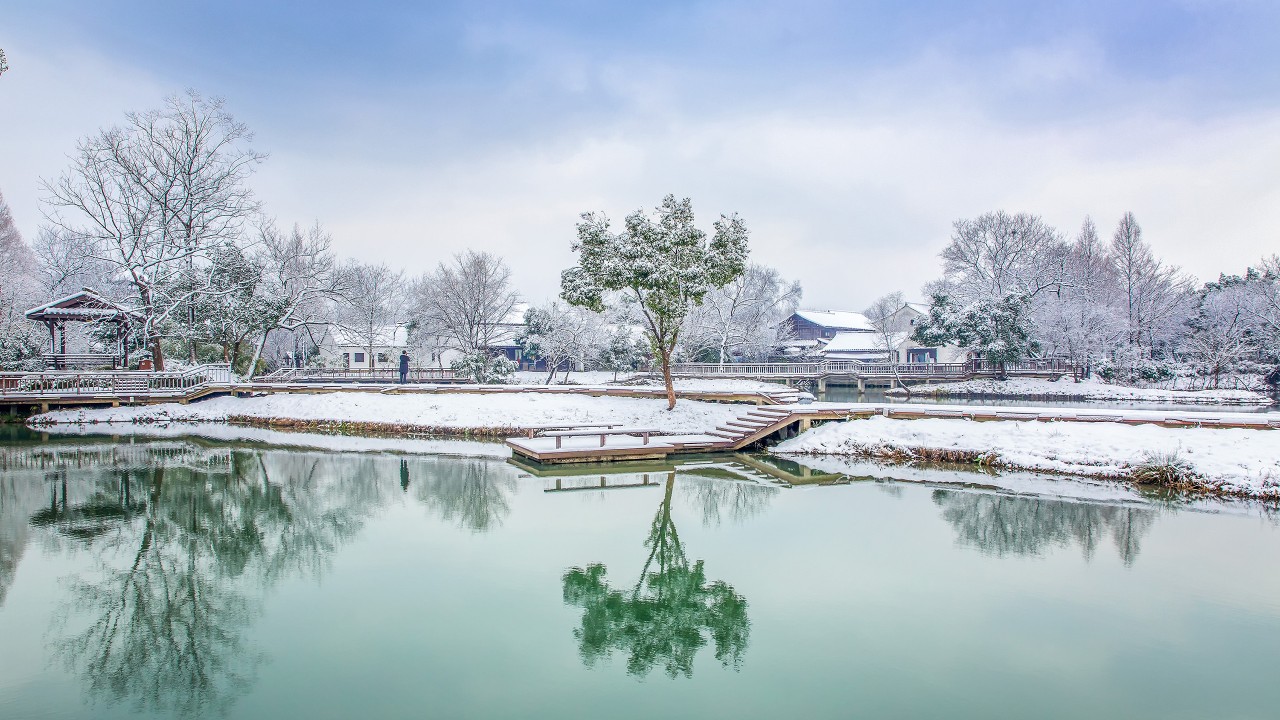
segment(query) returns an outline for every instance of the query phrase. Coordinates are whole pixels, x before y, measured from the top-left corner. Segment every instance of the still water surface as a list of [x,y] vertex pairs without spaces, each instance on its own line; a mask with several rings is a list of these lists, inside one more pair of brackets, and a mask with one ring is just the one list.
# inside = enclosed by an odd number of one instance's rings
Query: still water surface
[[883,481],[785,488],[736,480],[716,467],[538,478],[500,460],[308,451],[184,439],[139,441],[10,439],[0,443],[0,718],[232,717],[759,718],[800,717],[1274,718],[1280,699],[1280,529],[1263,509],[1205,512],[1152,504],[1098,504]]

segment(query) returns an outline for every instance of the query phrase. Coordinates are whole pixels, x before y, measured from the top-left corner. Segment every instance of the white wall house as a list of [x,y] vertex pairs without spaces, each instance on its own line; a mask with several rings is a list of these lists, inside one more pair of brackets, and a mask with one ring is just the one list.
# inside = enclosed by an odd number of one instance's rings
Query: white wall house
[[371,347],[367,336],[347,329],[330,325],[319,345],[320,355],[326,367],[344,369],[373,369],[398,367],[399,356],[407,347],[407,329],[402,325],[384,326],[375,330]]

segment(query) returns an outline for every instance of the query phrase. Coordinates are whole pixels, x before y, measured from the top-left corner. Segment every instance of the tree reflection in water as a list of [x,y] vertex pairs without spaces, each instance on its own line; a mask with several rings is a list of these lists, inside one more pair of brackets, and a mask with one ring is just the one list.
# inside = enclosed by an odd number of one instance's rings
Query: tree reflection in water
[[[506,465],[490,460],[430,457],[418,460],[411,466],[417,471],[413,473],[412,490],[415,497],[446,521],[480,534],[500,526],[511,512],[509,498],[516,488],[515,478]],[[410,486],[410,466],[406,465],[401,481],[406,488]]]
[[636,585],[628,590],[616,590],[607,585],[605,565],[592,563],[585,568],[572,568],[563,575],[563,595],[565,603],[583,608],[582,627],[574,631],[584,663],[588,666],[616,651],[626,654],[628,673],[645,677],[659,663],[669,677],[692,676],[694,656],[707,642],[707,634],[715,644],[715,657],[725,666],[738,668],[747,645],[750,625],[746,600],[723,581],[707,582],[703,560],[690,564],[670,514],[675,475],[674,471],[667,476],[663,501],[655,515],[645,547],[650,550]]
[[[92,700],[130,704],[138,711],[172,712],[184,715],[223,712],[252,684],[262,657],[245,638],[249,627],[259,613],[261,593],[287,576],[323,573],[334,550],[358,531],[366,517],[383,503],[384,485],[377,476],[386,468],[367,459],[271,451],[223,451],[201,463],[182,458],[158,461],[148,472],[126,471],[91,480],[100,486],[84,506],[94,508],[91,532],[85,532],[84,510],[70,507],[39,513],[32,523],[53,530],[75,550],[94,554],[89,569],[69,580],[70,597],[56,614],[51,651],[81,678]],[[121,500],[118,513],[102,510],[112,496]]]
[[1149,530],[1155,518],[1155,511],[1138,507],[1012,496],[995,493],[937,489],[933,492],[932,499],[942,510],[942,515],[957,531],[957,542],[999,557],[1014,555],[1039,555],[1051,548],[1079,544],[1085,559],[1091,559],[1102,539],[1108,535],[1125,565],[1132,565],[1139,553],[1141,539]]

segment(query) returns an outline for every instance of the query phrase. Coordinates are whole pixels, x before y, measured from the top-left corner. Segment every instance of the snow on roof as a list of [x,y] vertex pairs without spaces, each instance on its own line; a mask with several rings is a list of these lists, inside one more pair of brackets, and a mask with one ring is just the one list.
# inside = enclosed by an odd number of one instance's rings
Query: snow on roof
[[[883,336],[879,333],[853,332],[842,332],[836,334],[823,349],[824,353],[839,352],[885,352]],[[907,333],[895,333],[890,336],[890,341],[895,348],[907,337]]]
[[846,311],[835,311],[797,310],[795,314],[803,319],[820,326],[837,329],[870,331],[875,329],[867,317],[861,313]]
[[137,313],[129,310],[103,297],[91,288],[84,288],[79,291],[28,310],[24,314],[28,319],[63,318],[113,317],[119,315],[141,316]]
[[[402,325],[374,327],[373,346],[378,347],[407,347],[407,328]],[[352,347],[357,348],[369,346],[369,339],[363,331],[344,328],[335,325],[330,327],[330,332],[334,345],[341,347]]]
[[503,319],[500,324],[513,325],[525,325],[525,316],[530,306],[528,303],[521,302],[513,305],[511,310]]
[[908,302],[905,306],[923,314],[928,314],[930,307],[930,303]]

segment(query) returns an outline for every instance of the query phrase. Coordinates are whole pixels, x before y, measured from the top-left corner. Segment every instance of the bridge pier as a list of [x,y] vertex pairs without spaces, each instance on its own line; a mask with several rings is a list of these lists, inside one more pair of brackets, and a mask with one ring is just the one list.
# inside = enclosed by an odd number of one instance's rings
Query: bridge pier
[[827,379],[824,377],[819,377],[816,382],[817,382],[817,394],[825,394],[827,390]]
[[857,379],[857,387],[859,394],[865,393],[865,381],[863,377],[859,376]]

